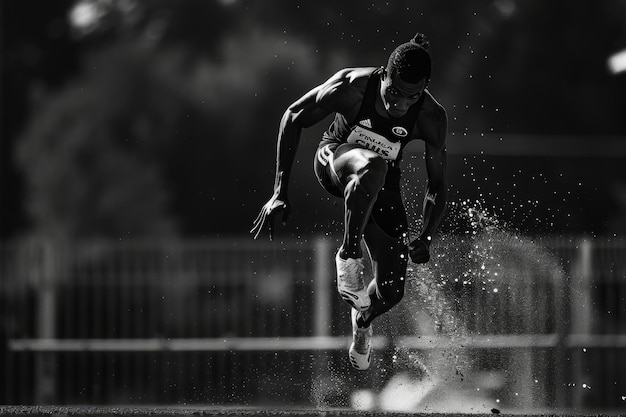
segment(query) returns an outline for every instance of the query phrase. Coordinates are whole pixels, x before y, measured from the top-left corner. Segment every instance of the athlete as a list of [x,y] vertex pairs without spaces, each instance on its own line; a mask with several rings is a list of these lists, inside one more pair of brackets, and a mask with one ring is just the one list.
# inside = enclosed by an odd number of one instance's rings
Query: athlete
[[[342,69],[289,106],[279,124],[274,192],[255,220],[251,232],[256,239],[265,228],[272,240],[276,215],[281,214],[283,222],[287,221],[291,209],[288,197],[289,178],[302,130],[312,126],[334,113],[334,119],[320,141],[314,160],[314,171],[321,185],[330,193],[344,200],[344,231],[342,243],[336,255],[337,287],[341,298],[351,306],[353,341],[349,349],[349,358],[354,368],[364,370],[370,367],[372,348],[372,321],[403,299],[408,258],[419,264],[429,262],[432,239],[444,215],[447,198],[446,159],[447,114],[427,89],[431,74],[431,59],[428,50],[429,44],[424,35],[418,33],[411,41],[401,44],[390,55],[386,67],[363,67]],[[420,233],[411,241],[408,236],[408,220],[401,196],[400,184],[401,174],[400,162],[406,143],[416,139],[425,141],[425,164],[428,177],[422,209],[422,225]],[[362,240],[368,249],[374,279],[365,283]]]

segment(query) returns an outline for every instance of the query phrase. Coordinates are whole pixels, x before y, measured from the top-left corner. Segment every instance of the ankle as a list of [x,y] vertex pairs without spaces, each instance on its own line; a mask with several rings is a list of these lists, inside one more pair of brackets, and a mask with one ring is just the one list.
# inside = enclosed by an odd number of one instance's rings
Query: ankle
[[342,247],[338,252],[339,257],[344,260],[346,260],[349,258],[355,259],[359,259],[362,258],[362,251],[356,250],[347,250]]
[[359,313],[357,316],[356,323],[358,328],[361,329],[366,329],[370,326],[366,324],[366,323],[362,313]]

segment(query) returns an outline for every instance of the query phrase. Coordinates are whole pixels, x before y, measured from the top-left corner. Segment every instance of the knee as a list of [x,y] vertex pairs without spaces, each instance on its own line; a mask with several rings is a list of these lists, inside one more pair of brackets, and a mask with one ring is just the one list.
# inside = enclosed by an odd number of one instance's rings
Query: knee
[[377,289],[380,297],[387,303],[391,305],[396,305],[404,298],[408,258],[408,251],[405,245],[398,245],[398,250],[394,251],[392,266],[390,265],[389,270],[378,284],[378,288]]
[[368,157],[366,165],[356,174],[360,177],[361,184],[363,184],[364,188],[378,191],[383,187],[388,168],[386,161],[378,156]]
[[364,165],[352,175],[345,191],[346,197],[353,193],[357,193],[372,197],[376,195],[384,185],[387,172],[387,164],[384,159],[378,156],[366,157]]
[[379,283],[377,288],[379,297],[386,303],[391,307],[401,302],[404,296],[405,292],[404,281],[397,280],[393,280],[385,281]]

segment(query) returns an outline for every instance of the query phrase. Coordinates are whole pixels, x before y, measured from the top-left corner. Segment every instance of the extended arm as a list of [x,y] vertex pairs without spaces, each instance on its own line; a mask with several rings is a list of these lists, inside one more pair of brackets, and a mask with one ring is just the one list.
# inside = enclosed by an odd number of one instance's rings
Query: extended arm
[[280,122],[278,134],[276,154],[276,166],[274,186],[274,196],[280,199],[287,199],[288,188],[291,171],[301,136],[302,129],[312,126],[325,118],[330,112],[321,107],[318,101],[318,97],[324,85],[317,87],[310,91],[288,108],[283,115]]
[[348,106],[354,95],[350,86],[352,70],[342,70],[322,84],[312,89],[288,107],[281,119],[278,134],[276,154],[276,169],[273,194],[269,201],[263,206],[253,225],[251,232],[256,239],[264,228],[268,229],[270,241],[273,237],[273,230],[274,218],[278,212],[283,212],[283,222],[285,222],[290,212],[290,206],[288,198],[288,189],[291,172],[303,128],[309,127],[319,122],[335,111],[340,111]]

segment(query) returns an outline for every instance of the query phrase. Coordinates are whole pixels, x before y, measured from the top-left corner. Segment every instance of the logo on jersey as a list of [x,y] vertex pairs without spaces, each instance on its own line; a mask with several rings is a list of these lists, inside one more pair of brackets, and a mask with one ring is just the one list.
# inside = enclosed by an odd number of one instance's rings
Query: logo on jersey
[[372,128],[371,120],[369,119],[364,119],[359,122],[359,124],[367,128]]
[[379,154],[383,159],[390,160],[397,160],[400,155],[402,145],[400,141],[396,142],[392,142],[384,136],[359,126],[355,126],[345,141],[352,143],[364,148],[371,150]]
[[408,134],[408,132],[404,127],[400,126],[396,126],[392,128],[392,133],[400,137],[406,137]]

